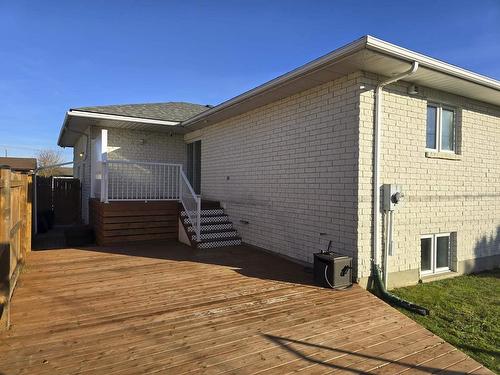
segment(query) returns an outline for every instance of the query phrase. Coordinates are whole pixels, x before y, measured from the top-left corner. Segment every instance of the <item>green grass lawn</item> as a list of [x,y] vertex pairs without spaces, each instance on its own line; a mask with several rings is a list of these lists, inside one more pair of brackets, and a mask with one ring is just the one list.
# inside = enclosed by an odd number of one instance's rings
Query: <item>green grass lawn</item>
[[430,309],[430,315],[426,317],[414,314],[403,309],[401,311],[434,333],[461,350],[496,373],[500,374],[500,268],[492,271],[442,280],[410,287],[396,289],[390,292],[400,297]]

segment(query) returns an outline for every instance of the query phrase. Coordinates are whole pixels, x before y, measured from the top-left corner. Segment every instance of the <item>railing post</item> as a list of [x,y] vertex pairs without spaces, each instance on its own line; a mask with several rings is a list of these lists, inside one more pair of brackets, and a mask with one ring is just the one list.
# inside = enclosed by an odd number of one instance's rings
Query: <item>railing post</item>
[[200,242],[201,238],[201,197],[197,197],[197,237],[197,241]]
[[106,160],[104,164],[105,178],[105,203],[109,203],[109,165]]
[[182,189],[182,176],[183,170],[182,172],[182,167],[179,166],[178,179],[178,192],[179,196],[178,198],[182,203],[182,194],[183,196]]
[[106,203],[108,203],[108,165],[106,161],[107,160],[102,160],[101,177],[101,202]]

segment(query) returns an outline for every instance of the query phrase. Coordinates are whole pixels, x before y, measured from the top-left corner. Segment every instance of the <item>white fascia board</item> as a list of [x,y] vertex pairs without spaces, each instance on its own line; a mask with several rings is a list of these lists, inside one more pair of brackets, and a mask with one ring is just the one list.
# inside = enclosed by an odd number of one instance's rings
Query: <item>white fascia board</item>
[[62,127],[61,127],[57,143],[60,147],[66,147],[61,145],[62,141],[62,138],[66,129],[67,126],[68,116],[66,112],[65,116]]
[[70,109],[66,114],[60,132],[58,140],[58,145],[62,147],[67,147],[62,145],[63,138],[66,131],[71,131],[68,127],[69,121],[71,117],[85,118],[101,120],[110,120],[130,122],[150,124],[156,125],[169,126],[176,126],[180,124],[180,122],[173,121],[159,120],[136,117],[115,115],[96,113]]
[[270,81],[222,103],[181,123],[182,127],[188,127],[203,120],[220,111],[225,110],[242,102],[279,87],[284,84],[300,78],[317,70],[328,64],[332,63],[363,49],[381,53],[410,63],[417,61],[421,67],[427,68],[433,70],[490,88],[500,91],[500,81],[484,76],[444,62],[384,41],[368,35],[359,39],[315,60]]
[[105,120],[126,121],[131,122],[152,124],[159,125],[175,126],[180,124],[180,122],[172,121],[160,120],[136,117],[117,115],[105,114],[75,110],[70,110],[67,112],[67,116],[90,118]]
[[316,70],[333,61],[341,58],[363,49],[366,45],[366,36],[363,37],[340,48],[330,53],[312,61],[302,66],[282,75],[233,98],[226,101],[183,122],[182,126],[188,126],[216,113],[238,104],[244,101],[281,86],[283,84],[300,78]]
[[371,36],[366,36],[366,48],[410,62],[417,61],[421,67],[425,67],[452,76],[482,85],[493,89],[500,90],[500,81],[470,71],[453,65],[404,48],[376,38]]

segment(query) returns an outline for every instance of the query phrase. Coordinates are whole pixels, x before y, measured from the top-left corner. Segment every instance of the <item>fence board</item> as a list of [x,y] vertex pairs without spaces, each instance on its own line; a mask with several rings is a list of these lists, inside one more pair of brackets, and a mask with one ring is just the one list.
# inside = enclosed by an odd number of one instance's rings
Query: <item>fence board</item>
[[37,176],[36,180],[37,186],[37,211],[40,216],[49,212],[53,213],[54,224],[59,225],[70,225],[80,222],[81,214],[81,190],[80,181],[76,178],[69,178]]
[[0,167],[0,330],[8,328],[10,321],[10,301],[18,278],[27,253],[31,250],[31,217],[32,213],[31,200],[31,185],[32,177],[26,174],[13,172],[8,168]]

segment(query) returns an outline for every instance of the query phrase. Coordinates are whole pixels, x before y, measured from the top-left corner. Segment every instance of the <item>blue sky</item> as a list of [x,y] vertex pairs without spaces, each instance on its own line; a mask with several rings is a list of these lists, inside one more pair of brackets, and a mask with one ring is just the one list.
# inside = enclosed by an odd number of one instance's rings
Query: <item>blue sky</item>
[[[237,1],[132,1],[122,0],[48,1],[0,0],[0,155],[7,148],[9,156],[32,156],[39,148],[55,148],[60,127],[67,109],[81,106],[171,101],[186,101],[204,104],[216,104],[288,71],[366,34],[371,35],[500,80],[500,0],[464,1],[304,1]],[[64,159],[70,160],[71,151],[67,148]]]

